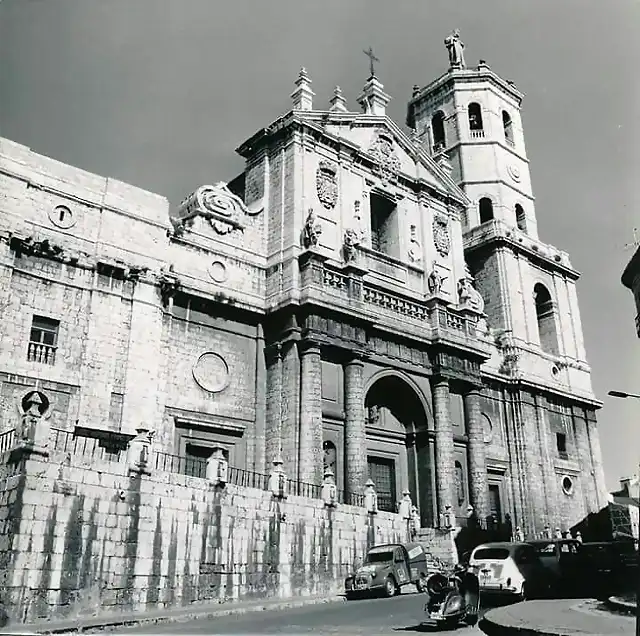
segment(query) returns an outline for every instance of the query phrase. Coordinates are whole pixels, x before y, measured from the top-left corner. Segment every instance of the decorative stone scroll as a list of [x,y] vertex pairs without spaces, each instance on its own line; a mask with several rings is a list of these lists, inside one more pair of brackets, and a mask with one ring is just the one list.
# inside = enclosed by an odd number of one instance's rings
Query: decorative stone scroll
[[433,239],[437,251],[443,258],[449,255],[451,247],[451,239],[448,220],[445,217],[434,215],[432,223]]
[[182,202],[178,209],[178,225],[186,226],[194,217],[201,216],[207,219],[214,230],[221,235],[229,234],[235,230],[244,231],[243,215],[253,216],[262,212],[262,208],[258,206],[247,207],[241,198],[232,192],[224,181],[213,185],[204,185],[199,188]]
[[375,171],[381,179],[385,183],[397,177],[401,167],[400,161],[397,156],[395,150],[392,136],[386,130],[383,129],[376,131],[375,140],[369,149],[369,153],[374,159],[376,163]]
[[331,162],[323,160],[319,164],[316,174],[316,188],[318,198],[323,207],[329,210],[334,208],[338,199],[338,189],[337,168],[335,164]]

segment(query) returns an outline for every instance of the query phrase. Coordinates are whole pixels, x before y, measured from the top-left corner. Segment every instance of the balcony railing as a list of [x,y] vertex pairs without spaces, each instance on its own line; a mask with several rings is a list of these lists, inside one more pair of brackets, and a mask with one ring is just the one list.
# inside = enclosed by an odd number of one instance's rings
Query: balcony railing
[[15,429],[11,429],[0,434],[0,453],[5,452],[9,450],[13,447],[15,439]]
[[118,462],[123,461],[126,454],[121,450],[116,450],[103,439],[99,437],[90,437],[75,434],[74,431],[52,428],[50,432],[50,445],[53,450],[67,453],[89,459],[101,459]]
[[202,478],[206,477],[207,460],[202,458],[197,458],[171,454],[163,452],[155,452],[155,469],[196,477]]
[[36,362],[51,365],[55,364],[56,352],[56,347],[51,345],[41,344],[43,343],[30,342],[28,348],[28,361]]
[[483,129],[478,129],[480,130],[471,130],[470,133],[471,138],[483,138],[485,137],[485,133]]

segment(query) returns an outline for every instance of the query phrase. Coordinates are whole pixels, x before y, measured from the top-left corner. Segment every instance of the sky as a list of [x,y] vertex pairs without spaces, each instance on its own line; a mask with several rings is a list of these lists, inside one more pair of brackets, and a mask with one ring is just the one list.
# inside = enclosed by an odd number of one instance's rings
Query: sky
[[524,94],[523,121],[541,239],[570,253],[574,267],[582,273],[578,288],[585,338],[595,392],[604,405],[597,415],[608,487],[617,488],[619,478],[637,471],[640,458],[640,400],[608,398],[610,388],[640,394],[640,341],[635,333],[633,297],[620,283],[621,272],[632,254],[633,228],[640,226],[639,84],[636,77],[640,46],[637,30],[640,6],[636,0],[209,0],[0,0],[0,135],[31,147],[35,151],[104,176],[114,177],[166,196],[173,205],[202,184],[232,179],[244,167],[234,148],[291,107],[290,95],[300,67],[305,66],[313,82],[316,107],[327,104],[336,84],[341,85],[351,110],[359,110],[355,101],[368,75],[369,61],[362,50],[372,46],[379,60],[376,73],[393,99],[386,112],[403,127],[407,103],[414,83],[423,86],[446,70],[448,57],[442,41],[454,28],[460,28],[469,66],[484,58],[500,76],[514,81]]

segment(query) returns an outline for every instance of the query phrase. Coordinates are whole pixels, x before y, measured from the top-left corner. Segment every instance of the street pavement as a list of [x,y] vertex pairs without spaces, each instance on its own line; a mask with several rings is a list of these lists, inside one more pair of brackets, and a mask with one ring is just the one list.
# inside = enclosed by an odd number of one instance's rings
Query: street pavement
[[[373,635],[398,636],[430,632],[436,629],[420,628],[426,595],[410,592],[391,598],[375,598],[331,603],[283,610],[270,610],[187,622],[146,625],[116,630],[120,634],[210,634],[214,635],[237,634],[310,634]],[[476,627],[463,626],[455,631],[456,636],[477,636],[483,633]]]

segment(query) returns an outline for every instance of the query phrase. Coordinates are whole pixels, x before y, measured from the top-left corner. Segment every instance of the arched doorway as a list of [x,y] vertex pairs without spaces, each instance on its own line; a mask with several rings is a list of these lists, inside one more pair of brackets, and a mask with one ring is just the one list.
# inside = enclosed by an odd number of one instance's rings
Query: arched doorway
[[403,491],[408,488],[412,500],[419,508],[422,526],[433,525],[435,497],[433,464],[434,458],[433,443],[430,437],[426,407],[417,390],[404,378],[394,374],[381,376],[373,382],[367,392],[365,400],[368,476],[374,481],[378,495],[379,509],[395,512]]

